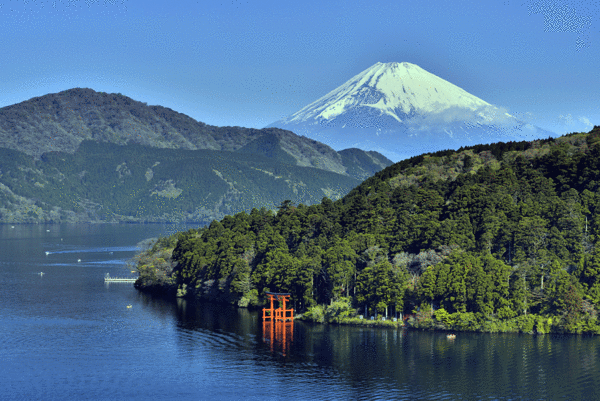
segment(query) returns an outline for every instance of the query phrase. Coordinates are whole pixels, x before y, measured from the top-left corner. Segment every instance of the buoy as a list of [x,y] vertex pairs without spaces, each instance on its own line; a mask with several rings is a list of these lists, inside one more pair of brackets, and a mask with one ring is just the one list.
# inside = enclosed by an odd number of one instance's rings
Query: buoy
[[50,232],[50,230],[48,229],[45,231]]
[[127,308],[132,308],[132,305],[127,305]]
[[39,275],[42,276],[45,274],[42,272],[40,272]]
[[76,261],[81,262],[81,259],[79,259]]

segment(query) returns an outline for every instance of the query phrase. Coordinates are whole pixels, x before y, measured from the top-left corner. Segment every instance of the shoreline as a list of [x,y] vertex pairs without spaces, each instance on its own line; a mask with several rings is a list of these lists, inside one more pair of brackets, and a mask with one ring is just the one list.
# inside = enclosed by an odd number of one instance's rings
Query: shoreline
[[[455,333],[465,332],[531,334],[529,335],[550,334],[600,335],[600,330],[596,327],[580,324],[574,327],[575,330],[568,330],[562,321],[561,317],[530,314],[504,320],[492,319],[480,316],[472,312],[448,314],[443,314],[446,321],[429,316],[410,315],[404,319],[394,322],[392,317],[385,321],[379,318],[373,320],[364,318],[360,319],[347,300],[342,300],[325,307],[321,305],[310,308],[302,313],[295,316],[294,320],[319,324],[328,324],[345,325],[361,327],[402,328],[424,331],[435,331]],[[176,285],[164,283],[142,284],[140,277],[133,286],[139,291],[175,301],[180,298],[197,303],[207,302],[260,311],[264,305],[254,305],[242,306],[228,298],[212,298],[207,294],[200,297],[194,296],[191,292],[179,297]]]
[[394,328],[408,328],[402,320],[392,321],[394,320],[365,319],[361,319],[356,317],[352,318],[343,318],[337,321],[321,322],[306,318],[303,315],[305,314],[300,314],[296,316],[295,315],[294,320],[296,320],[318,324],[345,325],[361,327],[371,327]]
[[[327,324],[349,325],[367,327],[407,328],[425,331],[499,333],[544,334],[587,334],[600,335],[600,327],[595,316],[584,316],[574,317],[563,314],[551,315],[524,314],[501,319],[493,314],[485,315],[480,312],[457,312],[451,313],[442,308],[434,310],[427,308],[412,314],[405,314],[402,320],[393,321],[393,317],[383,321],[381,313],[377,319],[366,318],[360,319],[359,311],[353,307],[355,300],[347,297],[341,297],[327,305],[314,305],[296,316],[299,321]],[[132,260],[140,275],[134,286],[137,290],[158,296],[174,299],[182,298],[196,302],[209,302],[251,309],[261,309],[265,304],[255,289],[240,298],[231,293],[227,284],[211,280],[204,282],[202,287],[190,288],[185,284],[177,285],[173,270],[177,264],[172,258],[172,253],[182,233],[167,237],[142,241],[149,248],[138,253]],[[199,237],[201,232],[197,232],[193,237]]]
[[[363,318],[344,316],[345,317],[336,316],[329,319],[320,321],[309,316],[310,310],[294,316],[294,319],[305,323],[329,325],[342,325],[360,327],[405,329],[419,331],[441,332],[454,334],[463,333],[485,333],[489,334],[502,333],[538,335],[551,334],[590,335],[599,335],[600,332],[589,330],[582,330],[578,332],[568,331],[558,325],[558,318],[530,314],[506,320],[479,322],[470,319],[458,325],[447,326],[441,321],[430,318],[420,319],[412,315],[402,320],[392,321],[393,317],[387,320],[376,319],[372,320]],[[138,291],[160,298],[175,302],[179,299],[184,299],[193,303],[208,303],[245,309],[261,311],[264,306],[249,306],[243,307],[224,300],[194,297],[192,296],[178,297],[175,287],[161,285],[139,286],[137,280],[134,286]],[[473,313],[468,313],[467,316],[472,317]]]
[[[551,317],[536,315],[526,315],[530,318],[515,318],[508,320],[491,322],[496,324],[495,326],[491,324],[474,324],[467,327],[447,326],[440,321],[430,319],[426,319],[419,321],[412,316],[404,321],[393,322],[392,320],[372,320],[353,318],[343,318],[338,321],[318,321],[299,315],[299,320],[319,324],[349,325],[352,326],[394,328],[402,328],[419,331],[442,332],[455,334],[460,333],[484,333],[488,334],[501,333],[539,335],[549,334],[590,335],[599,335],[600,332],[592,330],[582,330],[578,332],[569,331],[558,325],[550,323]],[[545,326],[543,323],[538,325],[539,321],[545,321]]]

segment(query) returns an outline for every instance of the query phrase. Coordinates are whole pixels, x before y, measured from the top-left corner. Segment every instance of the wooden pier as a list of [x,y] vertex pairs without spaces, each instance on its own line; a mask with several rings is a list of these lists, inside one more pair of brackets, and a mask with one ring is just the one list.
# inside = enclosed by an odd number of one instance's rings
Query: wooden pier
[[108,273],[105,276],[104,281],[107,282],[122,282],[133,283],[138,279],[136,278],[124,278],[114,277],[110,277]]

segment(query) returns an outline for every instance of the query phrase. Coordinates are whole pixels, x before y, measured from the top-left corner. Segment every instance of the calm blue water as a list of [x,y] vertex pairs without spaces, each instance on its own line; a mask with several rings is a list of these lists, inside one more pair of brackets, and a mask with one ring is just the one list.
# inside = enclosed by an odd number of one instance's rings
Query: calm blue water
[[126,276],[131,272],[124,264],[135,252],[137,243],[143,239],[186,229],[179,225],[50,225],[0,226],[0,399],[107,399],[178,399],[447,399],[600,399],[599,339],[594,337],[460,334],[451,342],[441,333],[417,332],[389,329],[367,329],[294,323],[293,328],[273,330],[273,338],[268,327],[264,328],[258,313],[215,305],[193,305],[182,301],[170,302],[150,297],[136,291],[130,283],[103,283],[103,275]]

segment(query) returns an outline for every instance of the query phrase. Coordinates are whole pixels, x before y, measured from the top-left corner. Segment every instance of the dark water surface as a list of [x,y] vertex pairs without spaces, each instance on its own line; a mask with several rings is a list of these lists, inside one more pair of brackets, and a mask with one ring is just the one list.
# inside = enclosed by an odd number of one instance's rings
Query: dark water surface
[[128,283],[104,284],[103,275],[128,276],[125,261],[134,255],[137,243],[146,238],[183,230],[190,227],[163,225],[16,225],[0,225],[0,399],[111,399],[212,399],[465,399],[600,399],[599,338],[591,337],[458,333],[456,340],[447,340],[443,333],[314,325],[297,322],[291,327],[264,331],[260,313],[215,305],[193,305],[184,301],[170,302],[140,294]]

